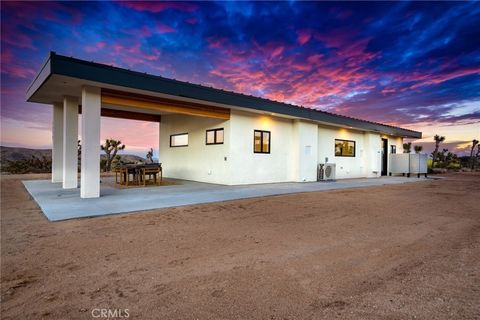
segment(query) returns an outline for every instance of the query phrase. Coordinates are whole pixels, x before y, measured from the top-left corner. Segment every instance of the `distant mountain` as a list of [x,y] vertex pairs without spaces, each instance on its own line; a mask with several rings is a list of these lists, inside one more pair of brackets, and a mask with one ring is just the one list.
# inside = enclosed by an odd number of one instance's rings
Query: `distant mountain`
[[[0,160],[3,164],[7,161],[11,161],[24,160],[31,159],[33,155],[37,158],[41,158],[46,157],[47,159],[51,159],[51,149],[34,149],[14,147],[10,147],[0,146]],[[128,154],[121,154],[122,160],[125,162],[131,162],[146,161],[146,159],[139,156]],[[101,158],[104,159],[106,158],[106,154],[101,154]]]
[[[472,140],[460,140],[445,142],[441,142],[439,150],[447,149],[458,156],[470,156],[470,152],[472,144]],[[428,140],[426,141],[416,141],[412,139],[404,139],[404,142],[412,142],[412,151],[414,145],[419,145],[423,147],[422,153],[431,154],[435,148],[435,142],[433,141],[433,137],[425,137],[421,140]]]
[[42,158],[44,156],[51,159],[51,149],[33,149],[14,147],[10,147],[0,146],[0,159],[2,163],[6,161],[11,161],[31,159],[33,155],[38,158]]
[[[135,163],[139,161],[145,162],[146,160],[146,159],[139,156],[128,154],[120,154],[121,158],[122,161],[126,163]],[[101,154],[101,159],[106,159],[106,155],[105,154]]]

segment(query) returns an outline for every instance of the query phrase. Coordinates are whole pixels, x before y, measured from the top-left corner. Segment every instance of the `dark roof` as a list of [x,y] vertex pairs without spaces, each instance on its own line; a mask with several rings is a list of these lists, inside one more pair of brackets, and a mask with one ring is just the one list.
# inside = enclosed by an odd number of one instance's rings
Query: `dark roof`
[[[56,54],[52,51],[46,63],[50,62],[50,75],[55,74],[113,85],[160,93],[210,102],[223,104],[285,115],[344,126],[362,129],[391,135],[415,138],[421,138],[423,133],[398,127],[354,118],[271,100],[191,83],[102,64]],[[42,78],[44,83],[48,78],[39,77],[39,73],[28,90],[38,90],[42,85],[35,82]]]

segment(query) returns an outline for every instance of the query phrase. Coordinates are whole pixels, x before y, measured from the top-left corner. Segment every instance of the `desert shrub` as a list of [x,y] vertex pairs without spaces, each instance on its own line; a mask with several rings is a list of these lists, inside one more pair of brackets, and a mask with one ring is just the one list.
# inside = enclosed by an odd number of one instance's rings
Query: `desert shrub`
[[100,167],[101,171],[105,172],[106,171],[107,161],[106,159],[100,159]]
[[429,158],[428,160],[427,158],[427,167],[428,169],[432,169],[432,167],[433,159]]
[[453,162],[453,161],[449,163],[446,166],[447,169],[459,169],[461,168],[461,164],[458,162]]
[[2,172],[6,172],[14,174],[37,173],[46,173],[51,172],[52,164],[51,159],[44,156],[40,158],[36,157],[37,156],[33,156],[29,159],[11,160],[7,160],[5,164],[6,165],[2,165]]

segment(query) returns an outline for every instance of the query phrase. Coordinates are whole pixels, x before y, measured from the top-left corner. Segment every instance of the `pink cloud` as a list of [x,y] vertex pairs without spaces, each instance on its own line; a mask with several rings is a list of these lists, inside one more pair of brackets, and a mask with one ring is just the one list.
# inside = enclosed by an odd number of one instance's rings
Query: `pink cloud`
[[36,73],[32,68],[26,67],[20,64],[22,62],[16,58],[14,54],[13,54],[11,50],[3,50],[1,54],[1,61],[2,65],[1,72],[2,73],[15,78],[24,78],[29,79],[33,77]]
[[132,46],[125,46],[121,44],[116,44],[111,46],[110,55],[111,59],[115,59],[124,63],[129,67],[133,67],[136,65],[144,65],[148,62],[152,62],[157,60],[161,57],[161,52],[156,48],[152,47],[148,52],[142,50],[139,43]]
[[277,47],[272,51],[271,56],[273,58],[275,58],[279,56],[283,53],[284,49],[284,47],[282,46],[278,46],[280,47]]
[[308,62],[312,64],[319,64],[321,60],[323,57],[323,55],[319,54],[314,54],[310,56],[307,59]]
[[[366,50],[369,39],[345,42],[349,44],[337,49],[327,56],[302,52],[290,51],[291,45],[286,43],[276,43],[260,44],[253,42],[250,49],[241,55],[239,53],[244,51],[241,45],[234,45],[225,41],[209,39],[210,47],[214,47],[220,51],[216,56],[214,67],[209,74],[218,80],[213,82],[219,84],[226,89],[265,97],[270,99],[318,108],[326,108],[349,99],[352,92],[368,92],[376,87],[364,83],[374,81],[378,76],[374,71],[362,67],[365,63],[375,59],[377,55]],[[334,44],[330,40],[329,45]]]
[[27,34],[17,32],[7,33],[2,33],[3,36],[1,40],[10,45],[19,48],[30,49],[35,50],[35,48],[33,44],[33,39],[26,35]]
[[181,2],[161,2],[136,1],[132,2],[121,2],[121,4],[129,8],[139,11],[145,11],[155,13],[161,12],[170,9],[174,9],[179,11],[190,12],[196,11],[198,8],[198,6],[194,4]]
[[146,38],[152,35],[151,29],[146,26],[143,26],[139,31],[142,36],[142,37]]
[[312,31],[307,29],[302,29],[297,32],[297,41],[300,45],[304,45],[306,43],[311,39],[312,35]]
[[97,52],[100,50],[105,48],[106,46],[106,42],[102,41],[101,41],[99,42],[98,42],[93,45],[86,46],[84,50],[88,53],[92,53]]
[[353,30],[338,28],[328,32],[323,32],[315,31],[313,36],[316,40],[324,43],[327,47],[334,48],[340,48],[344,46],[349,44],[355,36],[354,32],[351,31]]
[[161,33],[172,33],[177,31],[171,27],[160,22],[156,24],[156,30],[157,30]]
[[209,48],[218,49],[224,47],[225,47],[225,44],[229,41],[227,40],[229,39],[215,36],[213,36],[206,39]]
[[[10,18],[14,25],[21,25],[33,30],[38,30],[31,19],[32,16],[40,16],[45,20],[55,22],[64,25],[70,25],[74,24],[77,25],[81,23],[83,19],[83,14],[82,10],[72,6],[66,5],[61,2],[49,2],[39,5],[39,3],[34,1],[30,2],[18,1],[4,1],[2,4],[2,9],[8,9],[9,12],[15,12],[15,16]],[[68,19],[65,19],[65,14],[69,15]]]
[[435,75],[427,74],[420,74],[416,73],[411,76],[407,76],[405,80],[415,81],[419,81],[419,83],[413,85],[408,89],[415,89],[424,86],[441,83],[450,80],[460,77],[466,76],[474,74],[480,74],[480,67],[472,67],[451,71],[444,71],[441,73]]
[[386,88],[382,90],[381,93],[383,94],[387,94],[397,92],[397,90],[393,88]]

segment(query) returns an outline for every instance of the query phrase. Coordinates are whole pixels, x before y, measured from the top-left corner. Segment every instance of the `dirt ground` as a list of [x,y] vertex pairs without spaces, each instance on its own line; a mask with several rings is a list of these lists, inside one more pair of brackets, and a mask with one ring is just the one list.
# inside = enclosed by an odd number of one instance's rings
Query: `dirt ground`
[[480,319],[480,174],[466,173],[449,176],[445,179],[398,185],[261,198],[150,211],[132,214],[49,223],[22,185],[20,179],[37,178],[42,176],[1,176],[1,319],[95,319],[99,308],[107,308],[126,318],[125,308],[130,319],[449,319]]

